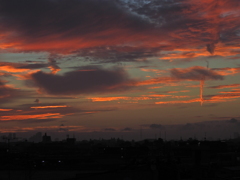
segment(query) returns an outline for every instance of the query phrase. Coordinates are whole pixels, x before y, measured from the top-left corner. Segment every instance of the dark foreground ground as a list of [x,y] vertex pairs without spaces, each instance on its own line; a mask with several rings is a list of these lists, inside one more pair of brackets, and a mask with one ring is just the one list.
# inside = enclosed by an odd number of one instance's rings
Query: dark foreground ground
[[100,179],[107,180],[240,180],[240,140],[228,141],[200,141],[191,139],[187,141],[171,141],[165,142],[161,139],[155,140],[146,140],[139,142],[129,142],[113,139],[110,141],[101,140],[95,141],[73,142],[69,143],[63,142],[35,143],[26,142],[6,143],[0,144],[0,180],[96,180]]

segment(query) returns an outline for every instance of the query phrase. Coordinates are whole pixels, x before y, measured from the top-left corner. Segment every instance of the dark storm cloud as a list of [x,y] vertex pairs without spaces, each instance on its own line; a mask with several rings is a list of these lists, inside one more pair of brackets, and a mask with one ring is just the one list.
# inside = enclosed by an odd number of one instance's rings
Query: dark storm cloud
[[198,66],[194,66],[194,67],[183,69],[171,69],[170,74],[171,72],[172,77],[182,80],[197,80],[195,81],[204,80],[223,80],[223,76],[219,74],[213,70],[209,70],[205,68]]
[[118,68],[114,68],[110,70],[97,68],[96,67],[93,69],[89,69],[89,68],[76,71],[68,72],[63,75],[57,75],[46,73],[41,71],[31,74],[30,77],[36,86],[40,87],[40,90],[49,94],[58,95],[64,95],[83,94],[99,92],[105,92],[118,91],[126,89],[127,87],[126,83],[132,82],[128,78],[126,72],[122,69]]
[[[31,0],[20,1],[16,0],[11,1],[4,0],[0,0],[1,4],[0,8],[1,16],[6,18],[1,19],[3,24],[8,28],[17,28],[24,35],[28,37],[35,36],[37,35],[37,37],[48,35],[48,33],[53,33],[65,32],[73,29],[80,26],[89,25],[93,25],[91,20],[99,17],[91,17],[91,13],[96,11],[96,14],[102,14],[102,12],[105,16],[108,14],[103,12],[103,7],[106,6],[106,10],[111,10],[112,3],[106,3],[107,1],[101,3],[98,1],[84,1],[66,0],[62,1],[40,0],[31,1]],[[113,15],[118,14],[119,10],[117,11],[112,11]],[[84,29],[83,29],[79,32],[86,33],[88,32]],[[44,29],[49,30],[44,32]],[[74,32],[71,34],[74,35]],[[94,31],[94,29],[90,29]],[[89,30],[90,28],[86,29]]]
[[[2,41],[6,43],[16,41],[18,41],[19,49],[34,51],[40,51],[44,50],[49,51],[55,51],[59,52],[59,50],[71,52],[84,47],[89,47],[102,45],[103,46],[111,44],[122,43],[126,42],[126,38],[130,39],[135,37],[137,33],[143,35],[148,31],[152,31],[152,25],[139,17],[127,12],[120,7],[115,1],[105,0],[100,1],[96,0],[34,0],[36,1],[28,0],[22,1],[14,0],[10,1],[6,0],[0,0],[0,24],[1,33],[8,35]],[[59,43],[64,41],[66,43]]]

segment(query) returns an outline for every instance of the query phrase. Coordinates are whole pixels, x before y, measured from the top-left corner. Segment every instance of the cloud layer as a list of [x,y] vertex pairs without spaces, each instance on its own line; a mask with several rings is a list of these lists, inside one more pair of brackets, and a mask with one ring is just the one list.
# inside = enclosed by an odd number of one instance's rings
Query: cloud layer
[[[10,2],[6,0],[1,0],[0,3],[0,28],[1,48],[17,51],[29,51],[33,52],[40,51],[63,54],[76,53],[80,56],[88,56],[99,59],[106,58],[110,61],[124,61],[127,59],[147,58],[145,57],[159,56],[162,50],[168,51],[180,49],[180,55],[185,58],[197,57],[204,52],[193,52],[189,47],[199,50],[203,50],[210,55],[216,54],[226,56],[230,56],[238,54],[235,48],[239,46],[239,31],[240,23],[238,22],[240,5],[238,0],[223,0],[217,1],[213,0],[197,2],[193,0],[183,0],[161,1],[154,0],[147,3],[137,2],[133,3],[120,0],[115,1],[107,0],[100,1],[96,0],[37,0],[33,1],[29,0],[22,1],[14,0]],[[166,56],[161,54],[162,57]]]

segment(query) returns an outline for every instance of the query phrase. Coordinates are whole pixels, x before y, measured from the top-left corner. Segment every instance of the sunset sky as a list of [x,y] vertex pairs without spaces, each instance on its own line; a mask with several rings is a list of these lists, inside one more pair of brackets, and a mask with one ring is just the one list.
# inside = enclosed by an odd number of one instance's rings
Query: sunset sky
[[23,0],[0,0],[0,134],[16,133],[22,137],[28,137],[33,135],[37,132],[46,132],[54,137],[65,138],[67,133],[71,136],[75,135],[78,139],[119,137],[125,139],[159,138],[176,139],[194,137],[201,139],[205,136],[215,139],[235,137],[240,128],[240,0],[234,0]]

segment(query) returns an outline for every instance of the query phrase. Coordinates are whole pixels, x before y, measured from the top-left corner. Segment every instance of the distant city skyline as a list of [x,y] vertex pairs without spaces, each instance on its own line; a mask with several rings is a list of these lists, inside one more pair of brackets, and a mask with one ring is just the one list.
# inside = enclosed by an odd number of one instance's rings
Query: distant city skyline
[[[202,124],[204,123],[182,125],[164,126],[156,124],[146,125],[142,125],[140,129],[132,129],[128,128],[124,130],[120,131],[114,131],[113,129],[109,129],[104,132],[100,131],[90,132],[73,132],[69,131],[61,132],[46,131],[38,132],[16,133],[6,133],[0,135],[1,139],[0,141],[5,141],[8,139],[11,141],[17,141],[26,140],[30,142],[42,142],[42,139],[45,134],[52,137],[51,138],[52,141],[60,141],[65,140],[68,138],[76,138],[77,141],[81,140],[85,140],[96,139],[96,140],[103,139],[109,139],[113,138],[131,141],[132,140],[138,141],[146,139],[157,139],[161,138],[165,141],[178,140],[187,140],[191,138],[199,140],[224,140],[235,139],[240,138],[238,127],[236,123],[230,122],[232,121],[225,122],[219,121],[218,123],[214,122],[207,122],[210,124]],[[230,131],[234,128],[231,126],[236,126],[234,131]],[[208,129],[203,129],[204,126],[208,127]],[[214,125],[215,126],[219,127],[214,129]]]

